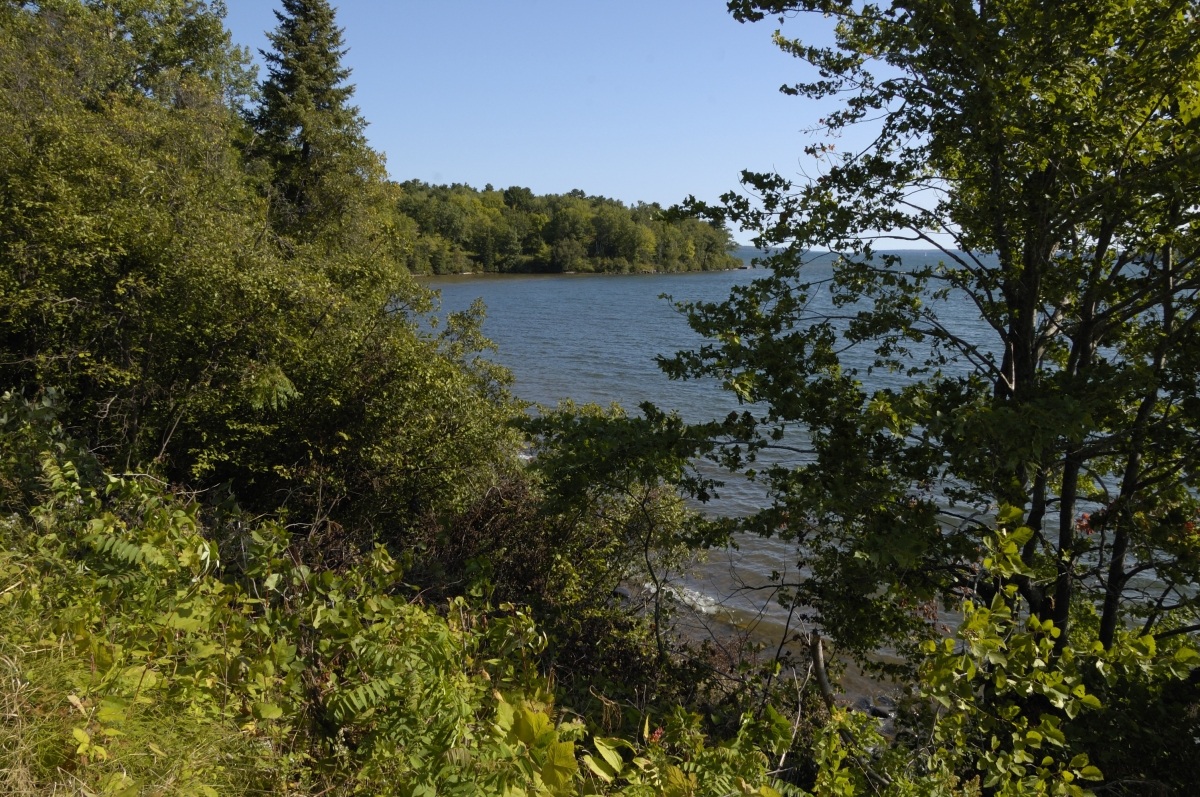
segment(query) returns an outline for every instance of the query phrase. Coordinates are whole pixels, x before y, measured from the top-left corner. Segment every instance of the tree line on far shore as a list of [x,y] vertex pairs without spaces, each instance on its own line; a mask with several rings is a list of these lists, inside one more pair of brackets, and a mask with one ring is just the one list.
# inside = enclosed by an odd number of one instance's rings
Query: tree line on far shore
[[668,218],[660,204],[639,202],[631,207],[615,199],[588,195],[578,189],[562,194],[535,195],[528,187],[512,186],[502,190],[486,185],[481,191],[466,184],[434,185],[411,179],[400,185],[399,211],[415,223],[408,262],[411,272],[422,274],[447,274],[467,272],[669,272],[722,270],[740,267],[743,263],[729,252],[737,245],[726,227],[692,218]]

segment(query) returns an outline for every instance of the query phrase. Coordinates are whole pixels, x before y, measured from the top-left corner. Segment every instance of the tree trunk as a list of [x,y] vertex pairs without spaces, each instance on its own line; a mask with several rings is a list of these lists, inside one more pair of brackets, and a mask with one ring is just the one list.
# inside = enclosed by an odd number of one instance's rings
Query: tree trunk
[[1056,567],[1057,571],[1053,601],[1053,623],[1060,632],[1054,647],[1060,651],[1065,647],[1069,633],[1069,614],[1073,585],[1075,510],[1081,461],[1078,446],[1072,446],[1065,457],[1060,498],[1059,535]]
[[[1122,480],[1121,493],[1117,503],[1116,524],[1099,631],[1099,640],[1107,650],[1112,647],[1119,618],[1120,600],[1127,578],[1125,570],[1125,558],[1128,548],[1132,516],[1131,505],[1140,477],[1148,425],[1158,398],[1158,378],[1164,368],[1169,341],[1174,329],[1173,274],[1173,246],[1168,242],[1163,249],[1162,276],[1163,280],[1160,304],[1162,311],[1162,338],[1155,352],[1153,377],[1155,381],[1140,405],[1135,423],[1125,470]],[[1174,205],[1170,215],[1173,226],[1178,213],[1178,205]]]

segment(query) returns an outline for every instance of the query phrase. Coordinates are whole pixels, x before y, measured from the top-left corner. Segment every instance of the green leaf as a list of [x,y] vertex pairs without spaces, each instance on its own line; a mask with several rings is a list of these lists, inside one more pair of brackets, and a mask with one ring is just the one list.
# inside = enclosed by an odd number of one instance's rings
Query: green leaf
[[590,755],[584,755],[583,760],[586,766],[598,777],[606,783],[612,783],[619,774],[605,761],[598,761]]
[[502,699],[497,704],[495,722],[496,726],[503,732],[507,733],[513,726],[515,715],[513,706]]
[[567,769],[573,771],[577,769],[574,743],[569,741],[558,741],[550,745],[547,750],[546,761],[550,764],[561,769]]
[[531,747],[537,745],[545,745],[553,736],[554,728],[548,716],[541,712],[522,707],[517,711],[511,734],[516,739]]
[[1200,654],[1195,649],[1188,647],[1180,647],[1174,654],[1174,659],[1180,663],[1187,663],[1195,661],[1200,661]]
[[1008,534],[1008,541],[1019,548],[1024,546],[1033,536],[1034,530],[1028,527],[1022,526],[1014,530]]
[[615,774],[619,774],[623,769],[624,761],[619,752],[618,748],[623,746],[632,749],[631,745],[626,741],[621,739],[596,738],[593,740],[597,751]]
[[665,769],[665,782],[664,797],[684,797],[694,791],[696,783],[695,776],[684,772],[674,765],[667,765]]
[[129,703],[125,700],[114,696],[110,696],[101,700],[96,716],[97,720],[104,724],[119,723],[127,717]]
[[[1021,521],[1024,516],[1024,510],[1020,507],[1008,504],[1002,504],[998,509],[996,515],[996,520],[999,526],[1011,526]],[[1033,530],[1029,530],[1031,536]]]
[[578,769],[574,751],[574,743],[559,741],[550,744],[546,752],[546,761],[541,770],[542,779],[551,789],[557,792],[564,792],[568,790]]

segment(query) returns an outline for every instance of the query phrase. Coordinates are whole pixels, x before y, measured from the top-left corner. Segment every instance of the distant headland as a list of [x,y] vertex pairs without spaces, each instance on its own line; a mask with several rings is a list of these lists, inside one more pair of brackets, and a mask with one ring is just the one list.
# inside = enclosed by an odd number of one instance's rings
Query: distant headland
[[530,189],[515,186],[500,190],[488,184],[481,190],[464,184],[432,185],[416,180],[400,183],[399,209],[413,239],[407,265],[412,273],[431,275],[473,273],[647,273],[727,270],[746,267],[754,250],[744,255],[727,228],[692,218],[667,218],[660,204],[639,202],[633,205],[576,190],[563,194],[535,195]]

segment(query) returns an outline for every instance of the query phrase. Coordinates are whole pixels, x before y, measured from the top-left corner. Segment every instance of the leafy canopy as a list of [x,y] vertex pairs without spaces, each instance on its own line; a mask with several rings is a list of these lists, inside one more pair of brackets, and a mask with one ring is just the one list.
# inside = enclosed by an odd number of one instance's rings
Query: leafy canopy
[[[1073,611],[1099,614],[1102,643],[1134,616],[1150,630],[1169,630],[1192,616],[1197,560],[1195,485],[1198,286],[1195,192],[1200,175],[1194,106],[1200,86],[1199,21],[1190,3],[899,3],[881,6],[836,2],[734,2],[730,9],[743,21],[771,14],[824,13],[836,20],[836,45],[816,48],[776,33],[777,44],[815,66],[822,79],[786,88],[809,98],[844,97],[844,103],[821,122],[830,134],[854,124],[872,124],[873,142],[862,152],[836,155],[822,141],[809,149],[824,173],[799,184],[779,175],[745,174],[757,198],[730,193],[719,208],[693,207],[753,228],[764,246],[782,247],[768,261],[773,275],[734,292],[728,303],[688,306],[692,325],[715,343],[666,364],[673,377],[720,376],[764,411],[759,423],[767,443],[772,429],[797,424],[812,443],[811,459],[798,467],[767,470],[779,507],[764,515],[763,531],[784,511],[818,575],[807,588],[817,605],[836,582],[855,583],[877,610],[937,594],[962,597],[995,583],[977,574],[981,535],[988,533],[989,506],[1016,506],[1034,533],[1022,553],[1034,571],[1016,581],[1032,614],[1054,621],[1068,641]],[[874,391],[842,359],[848,348],[868,350],[875,369],[901,373],[907,386]],[[901,253],[880,253],[886,240],[920,241],[943,255],[937,266],[909,266]],[[1130,580],[1136,574],[1153,577],[1165,597],[1146,602]],[[983,319],[990,336],[974,339],[954,322],[974,313]],[[831,293],[834,313],[817,313],[809,300],[818,290]],[[831,268],[812,265],[815,247],[833,250]]]
[[[356,525],[367,536],[398,533],[417,516],[464,503],[512,462],[516,436],[504,426],[515,410],[506,393],[504,373],[479,359],[481,310],[464,313],[433,329],[434,296],[411,280],[403,261],[407,233],[394,212],[394,189],[381,178],[380,160],[364,146],[346,154],[371,168],[326,174],[316,186],[341,210],[295,238],[258,171],[264,161],[244,154],[245,122],[227,102],[224,76],[240,62],[214,12],[199,4],[106,5],[4,4],[0,54],[0,169],[6,185],[0,205],[0,381],[28,395],[55,386],[68,401],[62,420],[121,473],[145,464],[182,483],[232,483],[246,505],[273,512],[282,502],[294,521]],[[216,26],[220,35],[190,35],[191,25]],[[159,90],[142,87],[152,73]]]
[[[893,2],[734,0],[729,9],[741,22],[779,17],[775,42],[815,70],[814,80],[783,87],[785,93],[839,104],[819,121],[809,177],[744,173],[745,192],[730,192],[714,207],[691,200],[691,210],[754,230],[772,273],[721,302],[681,307],[708,343],[663,363],[673,378],[718,377],[753,410],[726,423],[729,459],[742,464],[772,447],[789,449],[793,460],[767,459],[760,470],[776,500],[745,529],[795,540],[803,576],[785,593],[846,650],[868,661],[881,643],[894,645],[911,665],[921,659],[916,640],[937,636],[938,607],[1004,606],[1036,629],[1054,627],[1047,661],[1066,662],[1080,651],[1117,650],[1126,631],[1161,643],[1197,633],[1200,570],[1197,489],[1200,269],[1195,196],[1200,185],[1200,20],[1194,2]],[[1153,780],[1186,789],[1194,773],[1194,720],[1146,695],[1160,736],[1123,729],[1108,736],[1077,720],[1105,777]],[[817,47],[786,35],[790,17],[830,19],[833,43]],[[1020,567],[1000,567],[986,546],[997,525],[1028,530],[1010,552]],[[862,151],[839,152],[831,138],[854,127],[867,132]],[[922,245],[941,255],[936,266],[888,248],[894,242]],[[1029,720],[1058,707],[1030,697],[1016,708]],[[880,372],[894,374],[891,388],[869,387]],[[860,373],[848,364],[851,350],[872,366]],[[1112,696],[1137,690],[1106,684]]]

